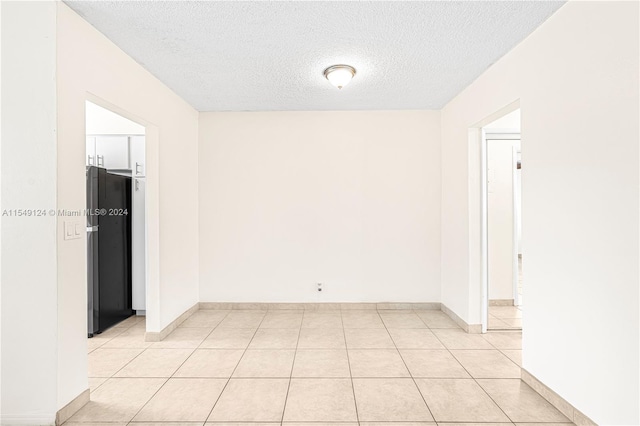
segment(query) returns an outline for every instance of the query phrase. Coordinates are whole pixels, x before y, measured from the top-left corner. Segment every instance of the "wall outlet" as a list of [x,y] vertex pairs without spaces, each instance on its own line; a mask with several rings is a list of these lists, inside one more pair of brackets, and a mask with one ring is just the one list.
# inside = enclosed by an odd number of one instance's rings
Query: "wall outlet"
[[317,292],[322,292],[323,290],[323,284],[321,283],[317,283],[316,288],[317,288]]

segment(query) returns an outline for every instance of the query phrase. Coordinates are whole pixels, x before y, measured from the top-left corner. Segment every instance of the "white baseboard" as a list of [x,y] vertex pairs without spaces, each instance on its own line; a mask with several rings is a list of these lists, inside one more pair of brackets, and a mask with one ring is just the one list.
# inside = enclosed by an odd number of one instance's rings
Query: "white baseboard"
[[355,310],[409,310],[413,309],[422,310],[440,310],[440,303],[436,302],[410,303],[383,302],[377,303],[247,303],[225,302],[199,302],[199,308],[203,310],[210,310],[214,309],[221,310],[330,310],[334,311],[338,310],[342,311]]
[[451,318],[455,322],[466,332],[470,334],[480,334],[482,331],[482,324],[469,324],[460,317],[454,312],[445,305],[441,303],[441,310]]
[[521,380],[531,387],[535,391],[557,409],[577,426],[597,426],[597,424],[548,387],[525,369],[521,369]]
[[86,404],[90,401],[90,391],[91,390],[87,389],[79,395],[58,411],[56,414],[55,425],[61,425],[65,422]]
[[376,310],[380,311],[389,310],[440,310],[444,312],[456,322],[465,332],[475,334],[481,333],[482,329],[481,324],[468,324],[456,314],[442,303],[438,302],[407,303],[397,302],[363,303],[262,303],[240,302],[199,302],[199,309],[204,310],[311,310],[328,310],[337,311],[360,310]]
[[157,342],[161,341],[168,335],[173,331],[183,322],[194,313],[199,310],[199,303],[197,303],[184,312],[173,321],[165,327],[159,332],[145,332],[145,341],[150,342]]
[[441,310],[441,303],[437,302],[423,302],[421,303],[378,303],[377,310],[386,310],[390,309],[397,310],[402,309],[425,310]]
[[514,299],[490,299],[489,302],[489,306],[514,306]]
[[3,413],[0,417],[0,424],[4,426],[19,425],[27,425],[31,426],[36,425],[44,425],[51,426],[55,425],[55,416],[53,415],[50,416],[38,414],[30,415],[17,415],[5,414]]

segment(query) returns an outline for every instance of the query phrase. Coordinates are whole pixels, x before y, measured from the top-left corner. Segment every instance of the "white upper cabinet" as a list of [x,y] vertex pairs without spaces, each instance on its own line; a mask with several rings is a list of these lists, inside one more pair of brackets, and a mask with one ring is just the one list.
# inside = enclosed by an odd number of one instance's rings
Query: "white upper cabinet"
[[130,165],[133,177],[141,178],[146,176],[145,157],[145,136],[130,136]]
[[95,165],[108,169],[129,170],[131,169],[129,161],[129,136],[97,136],[95,139],[96,161]]
[[97,138],[90,136],[86,136],[86,166],[97,166],[96,154],[95,139]]

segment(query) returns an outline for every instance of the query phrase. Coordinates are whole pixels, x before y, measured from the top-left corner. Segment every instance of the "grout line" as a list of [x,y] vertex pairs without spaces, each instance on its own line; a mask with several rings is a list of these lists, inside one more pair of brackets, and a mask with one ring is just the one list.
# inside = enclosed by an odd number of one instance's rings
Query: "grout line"
[[144,408],[156,395],[164,386],[169,380],[169,378],[165,378],[165,381],[161,384],[163,385],[159,386],[157,390],[148,398],[140,407],[127,423],[127,424],[131,424],[135,418]]
[[[171,379],[177,380],[200,379],[207,379],[218,380],[229,379],[225,376],[215,376],[217,377],[205,376],[173,377],[159,376],[150,376],[148,377],[119,377],[113,378],[118,380],[123,379]],[[408,376],[364,376],[354,377],[354,379],[361,380],[396,379],[408,379],[412,377],[411,375]],[[295,379],[316,380],[327,380],[350,379],[350,376],[332,376],[328,377],[308,376],[303,376],[295,377]],[[270,380],[281,379],[286,379],[290,377],[286,376],[257,376],[255,377],[233,377],[233,379],[238,381],[247,380],[266,379]],[[418,379],[459,380],[469,380],[470,377],[427,376],[412,376]],[[516,377],[478,377],[479,380],[520,380]],[[388,349],[377,349],[380,351],[394,351],[390,348]],[[431,350],[427,349],[422,351],[445,351],[439,349]],[[360,349],[354,349],[356,352]],[[302,423],[296,421],[293,423]],[[308,423],[305,420],[303,423]]]
[[[436,337],[445,348],[450,354],[460,365],[481,390],[483,391],[496,406],[505,416],[510,422],[514,423],[514,422],[494,399],[482,386],[477,380],[459,360],[455,356],[452,352],[452,350],[447,347],[440,339],[436,334]],[[484,340],[497,350],[497,348],[483,337],[483,341]],[[468,380],[467,378],[462,380]],[[482,336],[482,334],[479,335]]]
[[[149,347],[146,348],[117,348],[117,350],[129,350],[127,349],[135,350],[142,349],[140,352],[131,359],[125,363],[122,367],[114,372],[109,378],[120,378],[114,376],[117,374],[125,368],[136,359],[142,355],[148,348]],[[121,378],[125,378],[127,377],[123,377]]]
[[[228,311],[217,325],[213,327],[210,331],[195,348],[175,348],[178,349],[192,349],[191,353],[187,356],[183,362],[174,370],[170,377],[171,378],[190,378],[188,377],[175,377],[175,375],[180,368],[191,358],[200,347],[203,343],[218,327],[222,322],[228,315]],[[210,328],[208,327],[182,327],[178,326],[169,335],[165,336],[168,337],[174,332],[180,328],[186,329],[195,328],[199,329],[204,328]],[[183,322],[190,318],[195,312],[183,321]],[[172,348],[155,348],[158,349],[174,349]]]
[[[196,349],[201,349],[202,344],[206,341],[213,332],[218,329],[220,325],[228,316],[230,312],[231,311],[227,311],[227,312],[223,317],[213,328],[210,332],[200,343]],[[191,316],[189,318],[185,319],[185,321],[189,319]]]
[[[105,339],[105,341],[101,344],[95,348],[88,352],[88,354],[96,350],[97,349],[102,348],[105,344],[109,342],[115,338],[122,335],[123,333],[133,327],[136,324],[134,324],[127,327],[113,327],[109,328],[106,332],[110,331],[111,330],[116,330],[122,328],[122,331],[121,331],[117,334],[109,338]],[[96,335],[96,334],[91,338],[87,337],[88,342],[94,340],[92,339],[102,340],[98,337],[103,333],[101,333]]]
[[[436,421],[435,417],[424,396],[420,390],[419,386],[418,386],[415,378],[408,367],[396,343],[388,329],[387,324],[383,322],[384,326],[394,345],[395,349],[403,363],[415,387],[422,399],[431,417],[434,422]],[[419,318],[430,332],[435,335],[435,334],[431,332],[429,327],[423,319],[419,316],[412,310],[410,311]]]
[[[121,336],[124,332],[132,328],[140,321],[135,321],[137,322],[127,327],[111,327],[106,331],[120,328],[124,329],[119,333],[114,336],[109,338],[99,346],[87,352],[87,358],[90,353],[94,352],[98,349],[141,349],[139,348],[105,348],[104,345],[105,345],[117,337]],[[101,386],[125,367],[132,361],[139,356],[147,348],[143,348],[142,347],[143,351],[128,362],[121,368],[115,372],[110,376],[103,382],[98,385],[95,390]],[[92,338],[87,337],[87,340],[95,339],[95,334]],[[130,317],[120,321],[123,322],[132,317]],[[101,377],[90,377],[93,378],[103,378]],[[90,378],[87,373],[87,378]]]
[[[504,352],[505,350],[518,351],[522,354],[522,350],[520,349],[498,349],[502,355],[506,357],[508,359],[515,365],[520,369],[522,369],[522,366],[517,363],[510,357],[505,353]],[[520,363],[521,365],[521,362]]]
[[[413,310],[403,310],[399,313],[405,314],[410,312],[417,316],[425,324],[426,328],[410,328],[416,330],[427,330],[433,334],[436,338],[469,376],[482,390],[510,421],[512,421],[503,409],[494,399],[482,386],[477,379],[506,380],[520,380],[517,378],[476,378],[472,376],[464,365],[456,358],[451,349],[448,348],[434,331],[439,329],[432,329],[421,316],[420,316]],[[159,377],[165,380],[158,389],[142,406],[134,415],[128,424],[135,425],[133,420],[166,384],[170,379],[175,378],[175,374],[194,353],[198,349],[221,350],[241,350],[241,348],[203,348],[201,347],[205,340],[216,330],[221,329],[220,325],[233,311],[228,310],[222,319],[211,330],[196,348],[178,348],[192,350],[188,357],[177,367],[169,378]],[[255,338],[269,312],[260,310],[255,312],[262,312],[263,315],[249,342],[244,349],[241,355],[229,377],[205,377],[208,379],[227,379],[207,417],[204,422],[198,422],[203,425],[208,420],[216,406],[243,358],[250,349],[249,347]],[[384,377],[384,379],[404,379],[411,378],[419,392],[431,416],[435,419],[425,398],[417,384],[416,379],[409,369],[407,364],[403,357],[401,352],[389,331],[389,328],[382,318],[383,317],[378,310],[367,310],[367,312],[376,312],[382,323],[383,327],[393,343],[395,349],[409,373],[409,377]],[[345,311],[340,311],[341,325],[349,369],[349,377],[325,377],[329,379],[343,379],[350,378],[351,382],[356,414],[356,421],[360,424],[357,402],[355,393],[354,380],[351,369],[349,351],[343,317]],[[298,330],[298,336],[294,353],[294,357],[289,375],[289,382],[285,398],[282,416],[280,424],[287,426],[284,422],[284,417],[294,370],[297,353],[300,350],[299,345],[305,315],[307,315],[307,311],[303,311],[303,317]],[[152,348],[151,345],[145,348],[112,375],[104,379],[106,380],[95,388],[97,389],[112,378],[117,378],[115,375],[136,359],[143,353],[149,349],[176,349],[174,348]],[[493,350],[498,352],[519,368],[519,366],[499,348],[488,340],[483,335],[483,340],[487,342],[492,349],[460,349],[460,351],[469,350]],[[469,380],[465,378],[437,377],[416,377],[422,379]],[[119,336],[128,330],[136,326],[137,322],[132,325],[124,329],[121,333],[106,340],[103,345]],[[355,350],[388,350],[393,348],[351,348]],[[403,348],[402,350],[412,351],[413,350],[430,350],[426,348]],[[262,379],[283,379],[287,377],[259,377]],[[269,348],[272,350],[286,350],[291,351],[293,348]],[[319,313],[324,313],[324,311],[309,310],[308,314]],[[244,378],[233,378],[238,380],[247,379],[256,379],[256,377],[248,377]],[[300,377],[303,379],[318,379],[321,377]],[[364,377],[358,379],[378,379],[378,377]],[[327,349],[327,348],[306,348],[304,349],[316,350]],[[141,349],[139,348],[112,348],[115,349]],[[381,312],[398,312],[391,310],[385,310]],[[508,331],[501,334],[513,334]],[[315,329],[326,329],[324,326]],[[520,349],[503,349],[506,350],[522,350]],[[192,327],[181,327],[184,328],[194,328]],[[198,377],[188,377],[191,378],[200,378]],[[382,330],[381,327],[376,330]],[[232,330],[237,327],[228,329]],[[102,346],[94,349],[94,351]]]
[[[137,322],[127,327],[113,327],[109,329],[124,328],[121,332],[114,336],[108,339],[103,343],[99,346],[88,352],[87,356],[91,353],[96,351],[96,350],[101,348],[104,349],[141,349],[139,348],[103,348],[104,345],[117,337],[122,335],[126,331],[134,327],[136,323],[141,321],[135,321]],[[88,379],[93,378],[105,378],[105,380],[96,387],[93,391],[95,391],[105,383],[115,376],[118,372],[141,354],[147,348],[143,348],[143,351],[141,352],[123,366],[123,367],[116,371],[111,375],[107,377],[88,377]],[[89,340],[95,338],[95,334],[93,338],[86,338]],[[90,394],[92,392],[90,389]]]
[[[172,376],[168,377],[169,378],[161,377],[165,379],[166,379],[163,383],[158,389],[141,407],[134,415],[131,420],[127,423],[129,425],[133,423],[133,420],[144,408],[156,395],[172,377],[173,378],[178,369],[185,363],[187,359],[191,357],[191,355],[196,352],[194,351],[199,348],[197,347],[193,349],[191,353],[179,367],[173,372]],[[207,419],[209,415],[210,417],[211,411],[203,423],[202,421],[203,426],[205,424]],[[224,391],[224,388],[226,388],[226,383],[225,386],[221,392],[218,398],[222,395],[222,391]],[[218,328],[219,324],[223,321],[219,321],[221,322],[213,328],[215,329]],[[228,312],[223,319],[224,320],[228,314]],[[162,349],[170,349],[168,348],[159,348]],[[179,378],[182,379],[190,379],[188,378]],[[210,335],[213,331],[213,330],[208,334]],[[192,349],[190,348],[182,348],[185,349]],[[143,352],[146,351],[147,347]],[[211,378],[214,379],[218,379],[216,378]],[[227,382],[228,384],[228,379]],[[217,404],[217,399],[216,401]],[[214,406],[215,408],[215,403]],[[213,406],[212,409],[213,411]]]
[[[225,391],[238,366],[242,360],[255,336],[266,316],[266,311],[265,311],[260,322],[255,330],[253,335],[247,345],[233,370],[230,374],[227,380],[218,397],[212,407],[209,413],[205,419],[205,424],[211,416],[213,411],[215,408],[221,397]],[[227,318],[231,311],[230,310],[225,319]],[[223,322],[221,321],[219,325]]]
[[[347,343],[346,334],[346,330],[345,332],[343,317],[341,311],[340,316],[343,333],[343,337],[345,344],[345,350],[347,358],[347,361],[349,369],[349,374],[352,387],[356,417],[356,422],[360,425],[359,415],[356,396],[355,389],[351,367],[349,353],[349,348]],[[381,322],[383,320],[380,318]]]
[[284,417],[285,415],[287,402],[291,384],[294,367],[299,345],[300,337],[302,329],[302,325],[304,321],[304,311],[302,318],[300,322],[300,328],[298,328],[298,337],[296,343],[296,347],[294,351],[294,356],[289,377],[289,381],[285,398],[284,402],[282,415],[280,423],[282,425],[284,421]]
[[[488,312],[490,319],[492,318],[500,323],[504,323],[504,325],[497,325],[491,326],[487,323],[487,331],[522,331],[522,326],[519,327],[515,326],[509,326],[506,322],[502,321],[506,319],[512,320],[510,319],[520,319],[522,318],[503,317],[499,317],[491,314],[491,307],[490,305]],[[495,306],[492,308],[502,308],[500,307],[512,308],[518,311],[522,311],[520,306]]]
[[[142,352],[141,352],[130,360],[108,378],[132,378],[132,377],[115,377],[116,373],[117,374],[139,357],[145,352],[150,349],[191,349],[191,353],[185,359],[171,374],[168,378],[173,378],[175,374],[184,364],[195,352],[200,346],[202,343],[201,341],[200,344],[194,348],[154,348],[152,342],[149,346],[142,348],[138,347],[128,348],[111,348],[114,349],[142,349]],[[207,335],[207,338],[217,327],[216,325]],[[133,325],[126,329],[127,330],[133,328]],[[151,378],[165,378],[163,377],[148,377]],[[174,330],[166,336],[169,337]],[[146,377],[139,377],[142,378],[148,378]],[[104,349],[110,349],[109,347]],[[203,328],[202,326],[198,328]],[[134,379],[138,377],[133,377]],[[178,329],[176,326],[176,330]]]
[[[202,342],[194,348],[154,348],[152,343],[159,343],[157,342],[153,342],[148,346],[144,348],[142,352],[141,352],[128,362],[120,369],[114,373],[112,377],[123,369],[149,349],[191,349],[191,353],[187,357],[173,372],[168,378],[173,378],[178,369],[191,357],[202,343]],[[167,337],[179,328],[177,326],[176,329],[171,332]],[[208,337],[213,331],[217,326],[206,336]],[[127,349],[126,347],[121,349]],[[139,348],[134,348],[137,349]]]
[[[168,382],[170,378],[164,378],[164,382],[158,388],[140,407],[127,423],[128,424],[132,424],[133,420],[140,412],[155,396],[164,386]],[[152,346],[150,345],[142,350],[137,356],[132,359],[119,370],[110,378],[114,378],[115,374],[116,374],[123,369],[137,358],[148,349]],[[134,326],[130,326],[127,330],[133,327]],[[146,317],[144,321],[146,322]],[[146,323],[145,327],[146,329]]]
[[[167,382],[168,382],[169,378],[164,378],[165,380],[164,381],[158,388],[140,407],[127,423],[128,424],[132,423],[133,420],[148,403],[163,387]],[[121,369],[117,371],[114,375],[116,374],[128,365],[135,359],[137,358],[149,348],[150,346],[146,348],[145,348],[135,357],[126,364]],[[146,319],[145,317],[145,321],[146,323]],[[146,325],[145,323],[145,327],[146,329]],[[130,326],[129,329],[131,328]]]

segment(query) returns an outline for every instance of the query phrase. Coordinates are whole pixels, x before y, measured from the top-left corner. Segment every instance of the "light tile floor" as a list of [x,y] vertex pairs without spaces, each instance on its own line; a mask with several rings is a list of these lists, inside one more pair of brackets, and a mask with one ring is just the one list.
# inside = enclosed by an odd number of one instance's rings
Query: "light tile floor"
[[522,261],[522,256],[520,255],[518,259],[518,296],[520,300],[520,306],[489,306],[488,330],[522,330],[523,325],[522,321],[523,297],[523,284]]
[[441,311],[298,311],[202,310],[195,313],[161,343],[144,342],[144,317],[133,317],[88,341],[91,400],[65,424],[117,426],[161,424],[166,426],[227,425],[285,425],[289,426],[358,425],[405,426],[463,424],[506,425],[539,423],[568,426],[570,421],[520,380],[521,333],[512,331],[475,335],[465,333]]
[[488,328],[491,330],[522,330],[523,323],[522,322],[522,306],[489,306],[489,318]]

